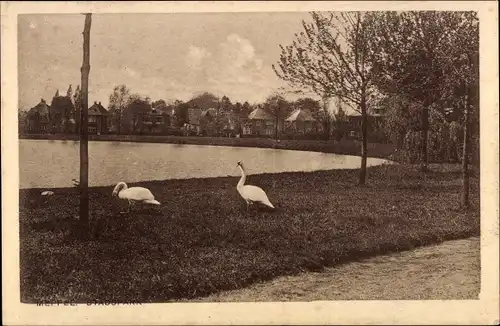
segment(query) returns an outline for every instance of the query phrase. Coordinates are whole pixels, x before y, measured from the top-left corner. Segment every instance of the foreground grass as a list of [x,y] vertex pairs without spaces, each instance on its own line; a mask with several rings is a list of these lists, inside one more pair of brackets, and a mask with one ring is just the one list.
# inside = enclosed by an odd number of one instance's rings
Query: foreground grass
[[472,208],[467,211],[459,209],[460,183],[459,167],[453,166],[432,166],[434,173],[420,174],[416,168],[395,165],[369,168],[369,184],[364,187],[356,186],[357,170],[340,170],[305,173],[268,174],[249,176],[246,182],[263,187],[278,210],[274,212],[258,211],[246,212],[235,188],[238,179],[234,177],[146,182],[139,184],[150,188],[163,205],[161,213],[143,210],[125,216],[118,214],[121,205],[110,198],[112,187],[97,187],[90,190],[91,212],[97,236],[87,243],[72,241],[67,237],[68,224],[77,213],[78,197],[74,189],[55,189],[56,194],[46,203],[38,203],[39,189],[20,191],[21,302],[59,301],[80,302],[98,301],[129,302],[160,302],[207,295],[218,291],[240,288],[252,283],[309,270],[319,270],[323,267],[391,251],[398,251],[445,240],[479,235],[479,189],[477,176],[472,179]]
[[[331,140],[327,141],[321,140],[281,140],[278,142],[273,139],[267,138],[238,138],[216,137],[176,136],[146,135],[89,135],[89,140],[94,141],[112,141],[135,142],[158,143],[183,144],[222,146],[269,148],[292,150],[309,151],[359,156],[361,152],[361,142],[354,140],[342,140],[339,142]],[[368,143],[368,157],[387,158],[393,153],[394,147],[390,144]],[[46,134],[30,134],[28,135],[20,135],[21,139],[70,140],[77,141],[79,135],[63,134],[58,134],[54,135]]]

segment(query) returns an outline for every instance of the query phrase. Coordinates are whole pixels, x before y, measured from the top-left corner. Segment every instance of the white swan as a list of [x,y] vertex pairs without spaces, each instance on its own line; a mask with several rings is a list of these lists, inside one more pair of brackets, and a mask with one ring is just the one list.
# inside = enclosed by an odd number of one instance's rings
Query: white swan
[[154,196],[149,189],[141,187],[134,187],[128,188],[125,182],[119,182],[115,187],[112,194],[114,196],[118,196],[118,198],[128,200],[129,205],[128,206],[128,212],[135,202],[139,202],[147,204],[162,205],[156,200],[155,200]]
[[240,160],[237,165],[240,169],[242,173],[241,179],[239,181],[236,188],[242,198],[246,201],[248,210],[250,204],[257,202],[265,205],[271,208],[275,208],[268,198],[265,192],[259,187],[251,185],[244,185],[246,179],[246,175],[242,164]]

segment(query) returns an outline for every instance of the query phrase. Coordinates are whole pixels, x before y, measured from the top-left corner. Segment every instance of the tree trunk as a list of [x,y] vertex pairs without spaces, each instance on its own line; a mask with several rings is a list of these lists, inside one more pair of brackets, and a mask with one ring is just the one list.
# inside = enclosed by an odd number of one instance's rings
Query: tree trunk
[[120,136],[121,132],[121,111],[118,112],[118,117],[117,132]]
[[278,113],[276,113],[275,129],[275,140],[279,139],[278,138],[278,128],[279,120]]
[[88,184],[88,172],[89,168],[88,163],[88,82],[90,70],[90,40],[91,14],[85,14],[85,22],[83,34],[83,63],[81,69],[81,76],[82,88],[81,101],[80,146],[80,207],[79,205],[80,214],[78,234],[82,239],[88,239],[89,235],[89,207]]
[[470,117],[469,119],[470,114],[469,110],[470,110],[469,96],[466,94],[466,100],[464,114],[463,150],[462,161],[463,186],[462,196],[461,201],[462,207],[467,208],[469,205],[469,173],[468,164],[470,148],[469,137],[469,123]]
[[422,119],[421,142],[421,164],[420,169],[423,173],[428,171],[428,142],[429,120],[429,107],[427,103],[424,103],[424,106],[422,112]]
[[324,137],[327,142],[330,138],[331,128],[331,122],[327,120],[326,119],[328,118],[325,118],[325,120],[323,124],[324,126]]
[[368,121],[366,103],[363,99],[361,106],[362,119],[361,124],[362,137],[361,160],[361,165],[359,177],[359,185],[365,185],[366,181],[367,158],[367,147],[368,125]]
[[[323,115],[324,135],[325,139],[327,142],[330,138],[330,134],[332,133],[332,128],[336,128],[338,126],[334,123],[334,119],[332,119],[328,110],[328,104],[327,106],[328,98],[326,96],[322,98],[322,103]],[[333,131],[336,132],[336,130]]]

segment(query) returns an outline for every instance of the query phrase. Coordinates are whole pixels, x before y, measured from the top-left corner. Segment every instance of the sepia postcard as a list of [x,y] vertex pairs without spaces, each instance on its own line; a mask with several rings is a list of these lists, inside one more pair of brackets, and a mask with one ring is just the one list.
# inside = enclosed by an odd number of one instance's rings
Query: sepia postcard
[[21,2],[1,1],[2,218],[2,312],[5,325],[96,325],[371,324],[494,325],[499,323],[499,199],[498,8],[494,1],[243,1]]

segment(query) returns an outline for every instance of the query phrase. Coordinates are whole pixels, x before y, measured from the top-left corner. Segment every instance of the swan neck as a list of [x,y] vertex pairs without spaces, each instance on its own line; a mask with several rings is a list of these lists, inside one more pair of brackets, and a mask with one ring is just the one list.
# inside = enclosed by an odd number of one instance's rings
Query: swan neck
[[127,189],[129,187],[124,183],[123,182],[119,184],[117,191],[118,194],[122,191]]
[[241,171],[242,175],[238,183],[237,188],[239,188],[243,186],[245,182],[246,178],[246,175],[244,170],[242,166],[239,166],[239,167]]

